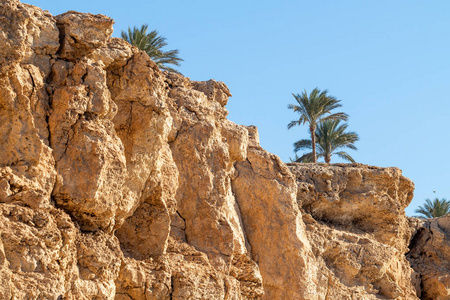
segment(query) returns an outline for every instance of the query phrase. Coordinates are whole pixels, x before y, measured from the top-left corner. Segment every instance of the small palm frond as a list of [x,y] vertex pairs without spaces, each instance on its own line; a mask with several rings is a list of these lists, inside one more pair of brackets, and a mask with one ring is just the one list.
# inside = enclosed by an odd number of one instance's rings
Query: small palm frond
[[295,120],[293,122],[292,120],[289,124],[288,122],[288,129],[289,129],[297,125],[300,125],[300,121],[296,120],[298,121]]
[[184,60],[178,57],[180,51],[176,50],[163,51],[162,48],[168,45],[165,38],[159,35],[159,33],[155,30],[147,33],[148,27],[149,26],[145,24],[140,27],[142,28],[133,27],[133,30],[129,27],[127,31],[121,31],[121,37],[132,45],[136,46],[139,49],[147,53],[151,59],[155,62],[158,67],[162,70],[179,73],[179,72],[168,65],[180,66],[180,62]]
[[309,139],[303,139],[294,143],[294,152],[297,152],[302,149],[311,149],[312,147],[312,141]]
[[422,214],[422,216],[418,216],[418,217],[423,218],[434,218],[443,216],[450,213],[450,201],[443,199],[435,198],[432,203],[431,199],[426,199],[424,205],[415,210],[416,213]]
[[295,154],[294,158],[292,158],[290,157],[289,159],[291,163],[297,162],[297,161],[299,158],[297,154]]
[[415,210],[416,213],[423,214],[416,217],[420,218],[433,218],[433,216],[431,214],[425,207],[419,206],[419,208]]
[[320,123],[321,122],[328,120],[334,120],[339,121],[337,120],[347,121],[348,119],[348,115],[346,113],[340,112],[338,113],[336,113],[325,116],[320,119]]
[[341,158],[345,160],[349,161],[353,163],[355,163],[355,160],[347,153],[343,151],[338,152],[334,153],[335,154]]
[[313,161],[312,152],[302,155],[299,159],[298,157],[295,162],[308,163],[314,162]]

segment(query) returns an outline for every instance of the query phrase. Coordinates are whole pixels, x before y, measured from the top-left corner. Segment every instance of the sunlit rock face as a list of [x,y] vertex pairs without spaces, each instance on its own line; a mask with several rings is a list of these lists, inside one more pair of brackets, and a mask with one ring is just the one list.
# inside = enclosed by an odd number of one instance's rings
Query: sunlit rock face
[[410,238],[410,231],[408,221],[403,210],[409,205],[413,197],[414,185],[411,180],[402,176],[399,168],[383,168],[361,165],[336,164],[332,165],[320,164],[288,164],[291,170],[297,178],[299,189],[297,198],[301,207],[308,213],[317,219],[352,228],[357,228],[365,232],[372,234],[377,241],[394,247],[404,253]]
[[319,281],[324,293],[336,299],[344,299],[348,294],[357,299],[416,299],[420,294],[419,276],[411,267],[405,256],[414,230],[403,210],[412,200],[414,185],[410,180],[402,176],[398,168],[380,168],[357,164],[305,164],[289,163],[289,168],[296,178],[298,187],[297,201],[303,212],[303,220],[306,225],[306,232],[320,269]]
[[224,83],[216,81],[192,81],[182,75],[160,71],[147,55],[120,39],[111,37],[113,20],[105,16],[70,12],[57,16],[14,0],[4,0],[0,7],[0,299],[420,299],[449,299],[448,237],[450,229],[445,218],[423,223],[405,217],[404,209],[412,199],[413,184],[394,168],[378,168],[359,165],[285,164],[276,156],[261,148],[256,127],[237,125],[228,120],[225,106],[231,94]]

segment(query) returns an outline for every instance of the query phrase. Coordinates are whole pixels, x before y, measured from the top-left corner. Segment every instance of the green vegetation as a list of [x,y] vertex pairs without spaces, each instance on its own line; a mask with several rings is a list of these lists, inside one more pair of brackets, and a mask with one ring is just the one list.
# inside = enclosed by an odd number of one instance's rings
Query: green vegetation
[[[340,120],[326,120],[320,123],[319,123],[316,129],[315,134],[317,149],[317,158],[324,158],[326,163],[330,163],[332,154],[335,154],[343,159],[355,163],[354,159],[349,154],[344,151],[336,151],[340,149],[345,148],[356,150],[358,149],[353,145],[359,138],[355,132],[344,132],[348,129],[348,124],[340,124]],[[296,153],[300,150],[312,148],[312,141],[309,139],[303,139],[294,143],[294,151]],[[312,162],[313,156],[311,151],[298,158],[297,156],[296,162]]]
[[142,25],[140,29],[136,27],[131,28],[129,27],[127,32],[123,31],[121,33],[121,37],[132,45],[136,46],[139,50],[145,51],[161,70],[179,73],[180,72],[167,65],[172,65],[179,66],[182,59],[178,57],[179,51],[175,50],[164,51],[162,48],[167,45],[165,37],[160,36],[156,30],[147,33],[148,25]]
[[[328,91],[327,90],[321,91],[316,87],[308,96],[306,90],[300,94],[293,94],[293,95],[299,105],[289,104],[288,108],[300,114],[300,116],[298,120],[291,121],[288,125],[288,129],[289,129],[297,125],[301,125],[308,124],[311,137],[310,143],[312,151],[308,159],[312,162],[317,162],[316,145],[317,144],[316,137],[316,129],[318,125],[325,121],[335,120],[336,121],[342,120],[346,121],[348,119],[348,115],[342,112],[332,113],[331,111],[341,106],[340,101],[333,96],[327,95]],[[331,156],[331,152],[327,152],[330,158]],[[297,146],[301,146],[304,148],[301,143]],[[298,142],[305,141],[306,140],[302,140]]]
[[443,199],[435,198],[432,203],[431,199],[426,199],[424,205],[415,210],[415,212],[421,214],[420,218],[434,218],[443,216],[450,213],[450,201]]

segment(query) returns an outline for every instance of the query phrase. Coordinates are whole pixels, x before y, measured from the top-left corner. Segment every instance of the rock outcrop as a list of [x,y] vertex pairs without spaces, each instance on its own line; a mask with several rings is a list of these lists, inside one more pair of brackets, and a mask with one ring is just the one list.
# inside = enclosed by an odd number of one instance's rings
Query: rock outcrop
[[381,168],[359,165],[337,164],[333,165],[319,164],[288,164],[290,169],[297,179],[298,188],[297,201],[303,212],[303,219],[306,225],[306,232],[320,270],[319,283],[323,290],[321,299],[326,299],[325,294],[332,299],[344,299],[352,294],[352,299],[416,299],[420,294],[420,284],[418,275],[411,267],[405,256],[407,252],[413,230],[403,211],[412,199],[414,186],[410,180],[402,176],[398,168]]
[[418,226],[417,233],[411,243],[411,251],[406,255],[412,266],[420,276],[420,280],[423,291],[421,299],[435,299],[439,300],[450,299],[450,214],[442,217],[421,222]]
[[303,164],[291,164],[291,170],[295,175],[299,184],[298,199],[299,205],[307,212],[317,219],[346,226],[350,229],[357,228],[372,234],[380,242],[397,248],[401,251],[405,250],[408,245],[411,233],[404,211],[413,198],[414,184],[408,179],[402,176],[399,168],[381,168],[358,165],[336,164],[331,166],[318,164],[313,165]]
[[305,230],[296,200],[296,186],[295,179],[285,164],[276,156],[262,149],[259,145],[258,135],[255,127],[249,129],[250,141],[246,161],[237,163],[236,168],[237,173],[232,185],[241,213],[245,231],[252,248],[251,252],[259,266],[263,280],[266,299],[315,299],[314,273],[318,271],[314,265],[313,259],[309,243],[305,234]]
[[120,39],[111,37],[113,20],[105,16],[70,12],[57,16],[15,0],[4,0],[0,7],[0,299],[390,299],[449,299],[448,217],[423,223],[405,217],[404,209],[412,199],[413,184],[394,168],[384,169],[359,165],[286,164],[260,147],[256,127],[238,125],[227,120],[226,104],[231,94],[225,84],[213,80],[198,82],[177,74],[161,72],[148,55]]

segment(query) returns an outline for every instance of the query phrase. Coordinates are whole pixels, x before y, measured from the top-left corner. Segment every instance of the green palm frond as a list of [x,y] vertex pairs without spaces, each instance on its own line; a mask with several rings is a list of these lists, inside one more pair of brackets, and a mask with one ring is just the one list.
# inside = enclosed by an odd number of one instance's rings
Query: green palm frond
[[295,162],[308,163],[309,163],[313,162],[312,152],[308,153],[307,153],[296,159]]
[[159,35],[159,34],[155,29],[147,34],[148,25],[144,24],[139,28],[135,27],[131,28],[129,27],[127,31],[121,31],[121,37],[132,45],[136,46],[139,49],[147,53],[151,59],[155,62],[158,67],[162,70],[179,73],[179,72],[168,65],[180,66],[180,62],[184,59],[178,58],[179,52],[178,50],[173,50],[165,51],[161,49],[168,45],[165,38]]
[[310,139],[303,139],[294,143],[294,152],[297,152],[302,149],[311,149],[312,147],[312,143]]
[[288,124],[288,129],[289,129],[297,125],[301,125],[300,121],[294,121],[296,120],[292,121]]
[[424,218],[434,218],[443,216],[450,213],[450,201],[443,199],[435,198],[432,203],[431,199],[426,199],[424,205],[415,210],[415,212],[420,214],[423,216],[419,216],[417,217]]
[[349,154],[344,151],[340,151],[335,153],[333,154],[335,154],[341,158],[345,160],[349,161],[353,163],[355,163],[355,161]]
[[[341,158],[354,163],[355,161],[349,154],[341,150],[346,148],[354,150],[358,150],[354,143],[360,139],[355,132],[346,132],[348,125],[347,123],[341,124],[339,120],[325,120],[318,124],[315,132],[317,152],[317,158],[324,157],[326,162],[330,160],[333,154],[335,154]],[[297,152],[303,149],[311,149],[312,140],[308,139],[303,139],[294,143],[294,152]]]
[[339,112],[341,113],[336,113],[325,116],[320,119],[321,123],[322,121],[331,120],[336,120],[336,121],[340,120],[347,121],[348,119],[348,115],[345,113]]

